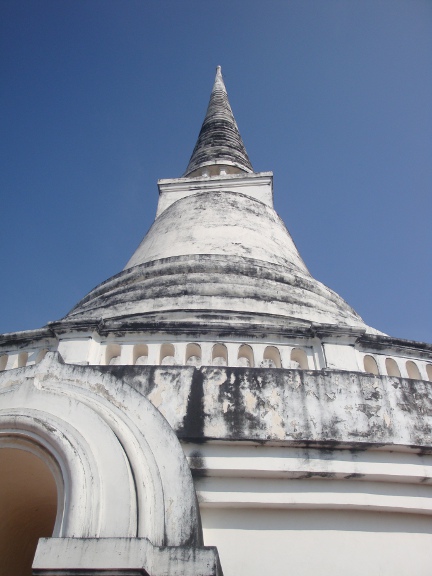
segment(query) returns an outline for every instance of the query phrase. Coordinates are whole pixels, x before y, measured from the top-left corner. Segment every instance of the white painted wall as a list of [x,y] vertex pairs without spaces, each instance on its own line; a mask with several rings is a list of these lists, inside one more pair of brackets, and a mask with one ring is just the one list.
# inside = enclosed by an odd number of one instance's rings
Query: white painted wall
[[202,508],[205,545],[217,545],[225,576],[278,576],[282,575],[307,576],[430,576],[432,569],[432,538],[430,517],[418,515],[374,513],[330,510],[226,509]]

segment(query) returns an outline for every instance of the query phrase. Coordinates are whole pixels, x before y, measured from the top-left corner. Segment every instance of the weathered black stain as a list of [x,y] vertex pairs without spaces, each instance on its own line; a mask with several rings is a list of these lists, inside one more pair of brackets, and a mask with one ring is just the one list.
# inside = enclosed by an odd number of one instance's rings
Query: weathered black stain
[[204,477],[207,475],[207,471],[204,458],[202,454],[199,450],[195,450],[191,452],[189,458],[189,462],[191,470],[193,477]]
[[352,473],[345,476],[343,477],[346,479],[359,479],[364,477],[367,475],[360,473]]
[[369,419],[375,416],[376,416],[380,409],[380,406],[376,406],[368,404],[358,404],[357,406],[358,410],[364,413],[368,418]]
[[374,391],[370,393],[367,397],[364,398],[367,400],[373,400],[377,401],[381,399],[382,397],[382,396],[378,390],[374,390]]
[[[225,382],[219,386],[218,397],[219,406],[223,406],[224,401],[228,402],[228,409],[223,413],[228,435],[231,439],[238,439],[246,437],[254,437],[257,433],[265,431],[266,427],[263,422],[262,417],[271,409],[262,393],[269,383],[269,377],[272,382],[278,379],[280,372],[276,369],[224,368]],[[253,412],[246,409],[244,394],[246,390],[253,394],[256,404]],[[275,386],[280,389],[280,384]]]
[[228,402],[228,408],[223,416],[227,425],[228,433],[231,438],[240,437],[244,434],[246,421],[245,409],[241,395],[241,379],[238,370],[234,371],[228,368],[225,368],[226,378],[224,383],[219,388],[218,399],[221,406],[225,400]]
[[323,425],[323,436],[327,438],[337,438],[340,434],[340,433],[338,425],[339,424],[345,421],[342,418],[332,417],[329,421],[328,423]]
[[180,438],[184,437],[199,442],[204,441],[204,428],[205,424],[204,411],[204,375],[200,370],[194,369],[192,376],[190,391],[188,396],[186,412],[182,425],[179,428],[177,433]]
[[[198,369],[182,366],[95,366],[91,368],[103,373],[109,373],[118,378],[120,387],[130,386],[144,395],[149,395],[161,375],[176,391],[180,385],[190,387],[184,418],[176,432],[181,439],[202,442],[221,438],[259,443],[277,440],[266,416],[272,410],[282,418],[281,426],[286,430],[285,442],[295,445],[335,448],[359,446],[354,451],[360,451],[371,446],[399,444],[399,434],[394,425],[397,412],[406,419],[405,429],[409,434],[409,445],[418,449],[431,444],[432,432],[432,387],[428,383],[402,378],[398,380],[398,388],[393,387],[394,378],[336,371],[308,371],[264,368],[218,367],[209,366]],[[343,386],[348,386],[353,393],[352,410],[365,415],[358,425],[350,424],[351,413],[343,410],[340,402],[329,402],[327,395],[338,397]],[[205,434],[206,423],[211,424],[213,418],[224,420],[225,425],[211,435]],[[216,397],[208,414],[204,410],[204,393],[208,394],[210,389]],[[280,401],[274,407],[269,399],[269,391],[276,391]],[[252,393],[255,402],[252,410],[246,404],[247,393]],[[387,413],[391,420],[390,424],[383,419]],[[81,371],[90,369],[76,366],[77,370]],[[378,401],[375,390],[382,396]],[[295,407],[295,417],[290,407]],[[215,385],[215,381],[221,381],[221,385]]]
[[[155,375],[156,371],[163,369],[159,366],[144,366],[114,365],[102,366],[96,365],[91,367],[102,373],[106,373],[111,374],[118,379],[122,386],[129,386],[142,394],[147,395],[154,389],[156,380]],[[176,378],[177,374],[171,370],[171,380]]]
[[332,472],[309,472],[302,474],[291,479],[296,480],[301,480],[315,478],[324,478],[328,479],[335,478],[336,474]]

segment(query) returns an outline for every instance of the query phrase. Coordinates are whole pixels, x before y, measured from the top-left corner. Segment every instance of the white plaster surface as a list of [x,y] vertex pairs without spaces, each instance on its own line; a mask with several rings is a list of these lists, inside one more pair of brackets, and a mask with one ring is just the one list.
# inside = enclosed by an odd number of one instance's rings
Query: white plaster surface
[[92,341],[90,337],[82,338],[76,336],[72,338],[64,338],[59,342],[58,351],[66,363],[79,364],[88,361],[90,348]]
[[432,539],[430,519],[424,516],[359,512],[350,512],[319,510],[284,510],[262,509],[254,510],[225,508],[221,509],[203,509],[202,516],[206,545],[214,545],[218,548],[225,576],[237,576],[241,574],[252,576],[290,574],[297,576],[366,576],[429,576],[431,572],[431,559]]
[[348,344],[342,341],[337,343],[323,342],[323,347],[325,356],[326,366],[331,369],[335,369],[351,371],[359,371],[359,365],[358,363],[354,345]]
[[[146,320],[150,314],[163,314],[171,329],[179,323],[183,327],[185,323],[193,320],[201,326],[204,333],[214,325],[224,323],[229,326],[238,328],[239,337],[252,325],[263,325],[264,335],[274,327],[280,330],[282,326],[307,328],[314,324],[355,327],[372,333],[377,332],[367,327],[359,316],[335,293],[305,273],[278,265],[233,255],[225,256],[214,254],[196,254],[192,256],[177,256],[134,266],[97,287],[68,314],[65,321],[98,321],[102,319],[121,319],[124,323],[129,318]],[[176,235],[175,230],[170,226],[166,233]],[[260,242],[259,234],[254,232],[256,243]],[[182,250],[181,242],[176,250]],[[211,243],[211,231],[208,235]]]
[[127,264],[125,269],[147,262],[169,257],[199,254],[210,254],[242,256],[295,268],[305,273],[308,271],[283,223],[274,210],[262,202],[240,193],[235,193],[223,190],[197,193],[179,200],[170,206],[157,218],[137,250]]
[[218,546],[225,576],[275,574],[340,576],[344,575],[403,576],[410,574],[425,576],[430,573],[430,552],[432,544],[432,512],[431,503],[432,456],[406,450],[374,449],[361,451],[273,445],[258,445],[228,442],[210,442],[205,444],[185,443],[183,447],[195,476],[195,483],[200,504],[205,544]]
[[125,575],[146,573],[152,576],[222,576],[219,566],[216,550],[211,548],[173,547],[155,547],[147,539],[137,538],[117,538],[87,539],[63,538],[61,539],[41,539],[35,557],[33,568],[39,574],[55,574],[59,571],[63,574],[74,574],[79,570],[85,574],[125,574]]

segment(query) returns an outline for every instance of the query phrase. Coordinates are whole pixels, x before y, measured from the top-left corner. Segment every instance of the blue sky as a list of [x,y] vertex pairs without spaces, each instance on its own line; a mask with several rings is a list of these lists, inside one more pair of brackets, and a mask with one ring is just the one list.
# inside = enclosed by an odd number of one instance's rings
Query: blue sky
[[65,315],[91,288],[122,269],[153,220],[157,201],[157,179],[181,176],[187,164],[201,126],[217,66],[221,65],[233,110],[255,171],[274,171],[275,208],[283,218],[312,274],[344,297],[369,324],[393,336],[432,342],[431,254],[432,242],[432,2],[428,0],[219,1],[2,0],[0,4],[0,58],[1,145],[0,155],[1,233],[0,333],[40,327]]

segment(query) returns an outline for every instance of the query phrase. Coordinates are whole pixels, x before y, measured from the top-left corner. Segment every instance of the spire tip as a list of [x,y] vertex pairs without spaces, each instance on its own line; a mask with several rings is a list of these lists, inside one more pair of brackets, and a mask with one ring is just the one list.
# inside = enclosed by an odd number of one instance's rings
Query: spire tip
[[247,154],[231,109],[221,71],[221,67],[219,64],[216,69],[216,75],[207,110],[197,141],[184,176],[192,174],[202,167],[218,165],[227,165],[236,167],[241,172],[252,173],[253,169]]

